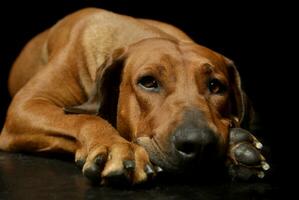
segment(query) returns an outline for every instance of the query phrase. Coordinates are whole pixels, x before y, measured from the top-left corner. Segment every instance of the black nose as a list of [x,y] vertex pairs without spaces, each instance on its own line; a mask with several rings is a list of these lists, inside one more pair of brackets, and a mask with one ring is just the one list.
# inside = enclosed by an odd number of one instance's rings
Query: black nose
[[180,156],[181,157],[187,159],[193,158],[204,155],[208,153],[212,153],[216,151],[217,147],[217,140],[218,142],[216,135],[211,129],[206,127],[201,128],[195,127],[197,128],[191,127],[182,127],[177,129],[175,133],[173,135],[173,142],[175,150],[176,151],[177,151]]

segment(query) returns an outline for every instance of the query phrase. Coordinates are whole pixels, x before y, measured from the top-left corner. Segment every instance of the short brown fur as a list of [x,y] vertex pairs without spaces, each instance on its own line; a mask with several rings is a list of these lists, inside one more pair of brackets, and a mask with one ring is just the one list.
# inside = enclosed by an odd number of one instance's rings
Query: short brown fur
[[[89,8],[79,11],[64,18],[51,28],[40,34],[28,43],[13,65],[9,79],[9,90],[13,98],[8,110],[5,124],[0,135],[0,149],[10,151],[51,152],[66,152],[75,154],[77,160],[86,159],[83,170],[89,167],[98,155],[104,155],[107,161],[101,174],[103,178],[112,172],[122,168],[122,161],[128,159],[136,160],[136,169],[132,177],[132,183],[138,183],[147,179],[147,175],[143,170],[146,164],[150,162],[151,157],[159,156],[163,159],[168,156],[170,146],[169,141],[170,134],[182,122],[185,111],[197,109],[203,112],[210,128],[217,132],[221,139],[221,149],[225,150],[227,145],[228,129],[234,118],[242,121],[242,95],[240,89],[240,82],[237,71],[231,62],[223,56],[197,44],[181,31],[173,26],[157,21],[133,18],[98,9]],[[143,91],[136,83],[142,74],[149,74],[159,78],[159,82],[163,87],[159,93]],[[208,78],[214,76],[226,83],[229,87],[228,92],[221,95],[210,95],[206,86]],[[117,107],[105,110],[106,115],[102,114],[103,106],[107,106],[107,96],[114,92],[118,93],[112,98],[116,98]],[[105,78],[110,74],[118,74],[119,86],[115,85],[113,90],[109,88],[118,78]],[[157,153],[151,141],[153,137],[161,148]],[[105,118],[109,113],[115,117],[115,126],[110,120]],[[166,158],[166,162],[173,163],[172,159]],[[236,108],[231,104],[232,100],[237,104]]]

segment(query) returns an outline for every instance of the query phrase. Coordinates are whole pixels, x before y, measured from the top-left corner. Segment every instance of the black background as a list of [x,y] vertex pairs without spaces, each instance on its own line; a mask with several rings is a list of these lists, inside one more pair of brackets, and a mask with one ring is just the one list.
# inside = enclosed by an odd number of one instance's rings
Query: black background
[[295,17],[290,5],[269,1],[262,4],[258,1],[239,1],[239,3],[227,1],[164,1],[142,0],[138,1],[122,0],[66,0],[20,1],[13,0],[6,2],[1,0],[0,7],[0,89],[0,127],[3,124],[6,110],[10,100],[7,90],[7,80],[10,67],[13,61],[27,41],[41,31],[51,26],[59,19],[69,13],[84,7],[99,7],[120,13],[137,17],[156,19],[173,24],[182,29],[196,41],[234,60],[239,69],[245,90],[252,101],[261,119],[261,128],[256,134],[270,149],[270,161],[273,167],[274,178],[292,177],[291,168],[285,177],[285,171],[282,171],[284,165],[290,161],[286,149],[295,136],[295,118],[290,115],[295,114],[296,104],[294,97],[297,92],[294,87],[296,80],[291,75],[296,75],[291,46],[295,46],[291,36]]

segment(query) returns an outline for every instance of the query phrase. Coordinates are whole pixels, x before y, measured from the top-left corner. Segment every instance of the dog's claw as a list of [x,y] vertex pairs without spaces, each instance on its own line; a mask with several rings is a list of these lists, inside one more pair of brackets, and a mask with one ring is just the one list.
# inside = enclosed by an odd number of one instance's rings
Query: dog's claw
[[146,181],[150,180],[156,175],[156,171],[152,166],[150,162],[149,157],[145,149],[133,143],[118,142],[120,143],[115,143],[109,147],[100,145],[94,146],[88,154],[87,153],[83,154],[81,150],[76,157],[76,162],[78,166],[83,166],[82,172],[88,179],[95,183],[105,184],[112,185],[120,185],[122,186],[134,184],[140,184]]
[[75,161],[76,165],[81,169],[82,169],[84,165],[86,160],[84,159],[79,159]]
[[88,167],[83,169],[83,175],[85,176],[92,181],[98,181],[100,177],[100,172],[99,174],[100,169],[99,166],[95,165],[96,164],[92,164],[92,165]]
[[133,160],[124,160],[123,163],[123,167],[124,168],[109,172],[108,174],[103,177],[104,179],[104,184],[115,185],[119,185],[123,186],[129,184],[131,175],[130,174],[134,172],[135,168],[135,161]]
[[147,175],[149,176],[153,176],[155,173],[154,169],[148,164],[146,165],[144,170]]
[[102,155],[99,155],[95,158],[95,162],[98,166],[102,167],[104,164],[106,160],[106,156]]
[[229,173],[233,178],[237,178],[246,180],[253,176],[257,176],[259,178],[263,178],[265,175],[265,171],[270,170],[270,165],[266,161],[262,154],[261,154],[260,150],[263,146],[252,134],[245,130],[240,128],[232,128],[230,131],[230,138],[229,157],[228,161]]
[[257,173],[257,177],[262,179],[263,177],[264,179],[265,173],[262,171],[261,171]]
[[163,169],[161,167],[157,166],[155,166],[155,169],[157,173],[162,173],[163,171]]
[[126,160],[123,162],[124,168],[128,171],[133,171],[135,168],[135,161],[131,160]]
[[128,178],[125,174],[123,170],[118,170],[120,171],[115,171],[111,172],[107,175],[104,178],[104,182],[103,182],[104,184],[117,185],[127,185],[129,182]]
[[[84,176],[85,176],[90,180],[94,182],[96,182],[100,181],[101,177],[101,172],[104,166],[107,159],[106,155],[102,154],[99,154],[93,159],[88,162],[85,160],[84,159],[83,167],[82,171]],[[77,160],[80,161],[80,160],[81,159]]]
[[268,170],[270,169],[270,166],[267,162],[263,161],[261,163],[263,170],[267,171]]
[[254,141],[254,146],[258,149],[262,149],[263,147],[262,143],[261,143],[258,141]]

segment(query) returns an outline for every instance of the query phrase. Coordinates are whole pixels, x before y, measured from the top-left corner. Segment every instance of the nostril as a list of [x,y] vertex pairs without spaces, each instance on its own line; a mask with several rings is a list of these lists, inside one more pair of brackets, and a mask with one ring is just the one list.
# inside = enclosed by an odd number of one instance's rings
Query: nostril
[[197,149],[196,145],[192,142],[190,141],[186,141],[184,142],[177,142],[175,143],[175,147],[177,150],[183,154],[190,155],[194,155],[196,153]]

